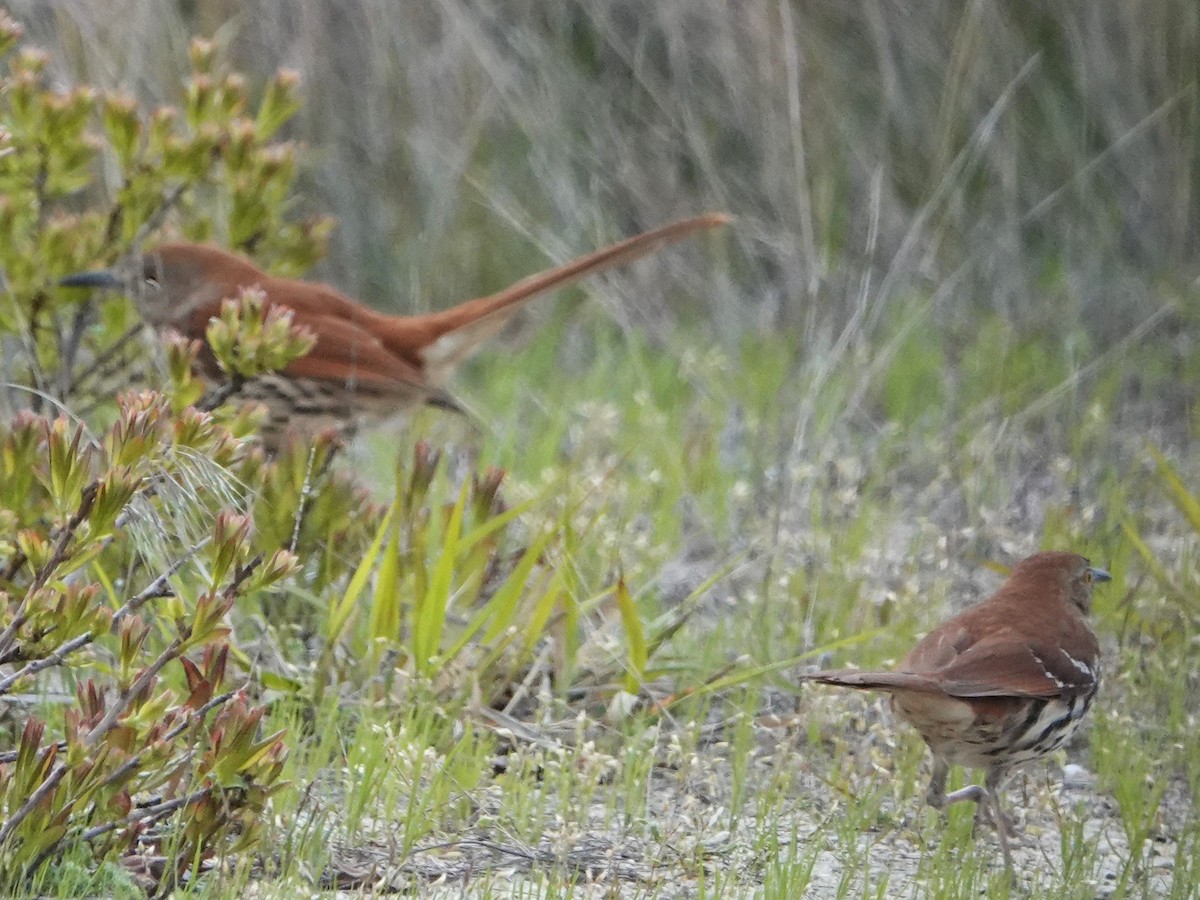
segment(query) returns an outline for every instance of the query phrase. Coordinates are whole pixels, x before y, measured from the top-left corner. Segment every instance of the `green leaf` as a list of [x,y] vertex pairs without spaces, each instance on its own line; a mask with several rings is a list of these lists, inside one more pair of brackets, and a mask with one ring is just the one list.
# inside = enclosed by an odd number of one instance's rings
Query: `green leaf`
[[692,690],[681,692],[661,705],[666,709],[686,699],[701,697],[712,694],[794,667],[811,658],[858,644],[885,633],[887,628],[882,627],[859,633],[809,649],[803,653],[774,662],[737,670],[723,675]]
[[326,624],[325,632],[327,646],[331,646],[341,640],[345,628],[363,593],[377,562],[398,511],[398,501],[390,506],[381,523],[370,546],[359,562],[345,592],[340,599],[331,609]]
[[644,683],[648,656],[647,644],[643,625],[635,603],[622,576],[618,580],[615,590],[615,597],[626,637],[628,656],[626,668],[625,687],[630,694],[637,694]]
[[437,663],[436,656],[441,643],[445,627],[446,615],[450,600],[460,535],[470,486],[464,482],[446,527],[438,560],[428,587],[423,596],[418,596],[414,612],[412,649],[418,672],[428,674]]
[[382,551],[382,558],[376,578],[374,594],[368,624],[368,636],[372,643],[372,659],[378,659],[377,648],[381,649],[388,644],[399,640],[402,620],[402,609],[400,583],[401,561],[403,553],[401,532],[398,519],[393,519],[390,540]]
[[1194,605],[1195,599],[1192,592],[1186,590],[1171,574],[1162,564],[1131,523],[1127,520],[1121,522],[1122,531],[1141,558],[1154,577],[1178,599],[1188,606]]
[[1193,531],[1200,535],[1200,501],[1187,487],[1178,472],[1161,452],[1151,445],[1148,449],[1155,462],[1162,481],[1167,490],[1168,497],[1180,512],[1184,515]]
[[517,624],[517,613],[521,599],[532,571],[542,558],[551,541],[557,536],[553,530],[546,530],[526,550],[499,590],[494,595],[488,605],[494,614],[484,638],[485,643],[490,643],[503,631]]

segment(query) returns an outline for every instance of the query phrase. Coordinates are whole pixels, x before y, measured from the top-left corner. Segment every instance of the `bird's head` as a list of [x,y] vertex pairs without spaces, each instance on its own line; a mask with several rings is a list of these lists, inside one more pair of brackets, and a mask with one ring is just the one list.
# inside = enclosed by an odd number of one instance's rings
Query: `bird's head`
[[1106,570],[1093,566],[1088,559],[1076,553],[1051,551],[1039,553],[1025,559],[1013,569],[1012,579],[1028,579],[1033,583],[1050,583],[1061,587],[1066,599],[1084,614],[1090,613],[1092,606],[1092,591],[1096,584],[1111,581],[1111,576]]
[[131,252],[116,262],[111,268],[72,274],[60,280],[59,285],[66,287],[87,287],[122,290],[132,298],[144,320],[154,328],[181,327],[196,309],[213,305],[265,280],[268,276],[260,269],[242,257],[209,245],[176,242],[166,243],[149,250]]

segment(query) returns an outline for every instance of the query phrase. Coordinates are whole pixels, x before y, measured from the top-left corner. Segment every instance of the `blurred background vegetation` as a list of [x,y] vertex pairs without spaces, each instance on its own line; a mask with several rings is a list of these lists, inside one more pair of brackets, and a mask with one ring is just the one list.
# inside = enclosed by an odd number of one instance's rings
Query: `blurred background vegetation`
[[703,208],[724,208],[740,216],[725,265],[674,270],[668,286],[650,265],[623,277],[630,301],[613,315],[659,329],[685,319],[727,339],[749,330],[786,326],[809,350],[832,344],[848,321],[867,334],[914,294],[936,299],[926,314],[951,337],[948,356],[978,333],[983,314],[1062,340],[1081,325],[1100,348],[1113,343],[1193,284],[1200,234],[1196,192],[1200,182],[1200,6],[1181,0],[1142,0],[1112,4],[1036,4],[690,0],[646,5],[642,0],[408,0],[401,5],[365,0],[211,0],[207,2],[14,0],[8,4],[33,42],[49,49],[61,83],[124,88],[148,104],[175,102],[188,66],[186,47],[191,34],[215,38],[230,65],[264,83],[280,65],[302,73],[304,105],[289,134],[312,147],[297,204],[340,220],[320,274],[380,307],[409,312],[481,293],[524,273],[532,262],[582,251],[605,238]]

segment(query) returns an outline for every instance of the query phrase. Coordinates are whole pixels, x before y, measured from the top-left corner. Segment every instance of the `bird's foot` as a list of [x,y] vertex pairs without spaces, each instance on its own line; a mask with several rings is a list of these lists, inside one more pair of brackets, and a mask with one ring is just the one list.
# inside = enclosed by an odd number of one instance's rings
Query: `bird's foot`
[[974,833],[977,837],[981,824],[990,822],[995,828],[1007,869],[1012,870],[1010,839],[1015,833],[1013,822],[1000,808],[996,793],[976,783],[946,794],[931,787],[926,798],[929,805],[942,809],[954,803],[965,801],[975,802],[977,806],[974,824]]

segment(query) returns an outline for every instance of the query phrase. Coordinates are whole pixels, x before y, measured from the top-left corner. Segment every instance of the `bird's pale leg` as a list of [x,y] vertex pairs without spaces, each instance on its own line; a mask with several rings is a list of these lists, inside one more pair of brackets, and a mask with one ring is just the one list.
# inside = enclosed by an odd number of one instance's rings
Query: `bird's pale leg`
[[998,834],[1007,865],[1011,870],[1012,866],[1008,840],[1009,836],[1014,833],[1014,826],[1010,819],[1003,811],[1000,804],[1001,788],[1009,773],[1004,766],[995,766],[988,770],[985,780],[987,801],[977,812],[977,825],[986,806]]
[[934,767],[926,797],[927,804],[939,810],[943,809],[947,802],[945,791],[945,786],[950,767],[944,759],[934,756]]
[[999,788],[1006,773],[1000,767],[989,770],[984,785],[972,784],[950,793],[944,793],[950,766],[945,760],[935,759],[933,772],[926,796],[927,803],[940,811],[955,802],[970,801],[977,803],[975,822],[976,829],[985,818],[990,818],[995,826],[999,839],[1006,866],[1011,870],[1012,862],[1008,839],[1009,824],[999,805]]

